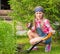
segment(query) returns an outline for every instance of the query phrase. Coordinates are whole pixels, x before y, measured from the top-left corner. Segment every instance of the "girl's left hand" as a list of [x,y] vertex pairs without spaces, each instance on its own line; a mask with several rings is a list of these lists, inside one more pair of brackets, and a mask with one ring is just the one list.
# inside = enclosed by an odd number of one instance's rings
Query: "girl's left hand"
[[53,35],[54,34],[57,32],[54,30],[51,31]]

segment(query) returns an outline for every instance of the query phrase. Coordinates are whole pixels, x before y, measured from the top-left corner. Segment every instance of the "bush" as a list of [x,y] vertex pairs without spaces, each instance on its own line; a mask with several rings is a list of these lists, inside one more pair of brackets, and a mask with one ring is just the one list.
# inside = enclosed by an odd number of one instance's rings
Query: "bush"
[[4,22],[0,21],[0,54],[14,54],[15,50],[15,43],[16,41],[15,42],[16,39],[14,35],[14,33],[13,26],[11,24]]
[[34,12],[33,11],[36,6],[43,6],[44,10],[45,8],[45,13],[47,18],[50,19],[51,22],[59,21],[60,23],[60,14],[59,16],[60,12],[60,0],[53,0],[55,1],[51,0],[35,0],[37,1],[33,0],[9,0],[9,5],[10,3],[11,9],[14,11],[11,13],[11,17],[12,15],[15,21],[15,19],[20,21],[21,22],[25,24],[26,23],[32,20],[33,18]]

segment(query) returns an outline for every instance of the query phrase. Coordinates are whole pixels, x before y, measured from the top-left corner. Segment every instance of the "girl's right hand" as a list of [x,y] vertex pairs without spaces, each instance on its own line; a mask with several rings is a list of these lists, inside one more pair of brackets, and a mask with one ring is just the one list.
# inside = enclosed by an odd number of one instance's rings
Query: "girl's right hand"
[[31,29],[32,27],[32,23],[28,23],[27,26],[28,29]]

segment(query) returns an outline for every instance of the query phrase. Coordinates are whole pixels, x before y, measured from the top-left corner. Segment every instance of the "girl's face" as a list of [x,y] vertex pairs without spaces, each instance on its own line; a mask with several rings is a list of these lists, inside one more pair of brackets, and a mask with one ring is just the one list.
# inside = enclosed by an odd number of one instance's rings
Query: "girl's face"
[[38,20],[43,18],[43,14],[45,13],[42,12],[36,12],[35,15]]

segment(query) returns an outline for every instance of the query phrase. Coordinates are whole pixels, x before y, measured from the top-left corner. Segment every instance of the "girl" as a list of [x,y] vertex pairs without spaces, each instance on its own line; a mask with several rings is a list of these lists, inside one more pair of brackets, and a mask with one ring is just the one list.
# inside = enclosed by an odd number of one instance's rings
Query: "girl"
[[[48,19],[44,18],[44,10],[41,6],[37,6],[39,7],[36,7],[34,11],[35,11],[35,17],[34,21],[33,26],[28,32],[28,34],[27,32],[30,42],[30,44],[33,45],[37,42],[43,40],[43,41],[46,45],[45,50],[45,52],[49,52],[51,49],[51,38],[53,31],[53,30],[50,24]],[[34,47],[33,50],[37,50],[37,47]]]

